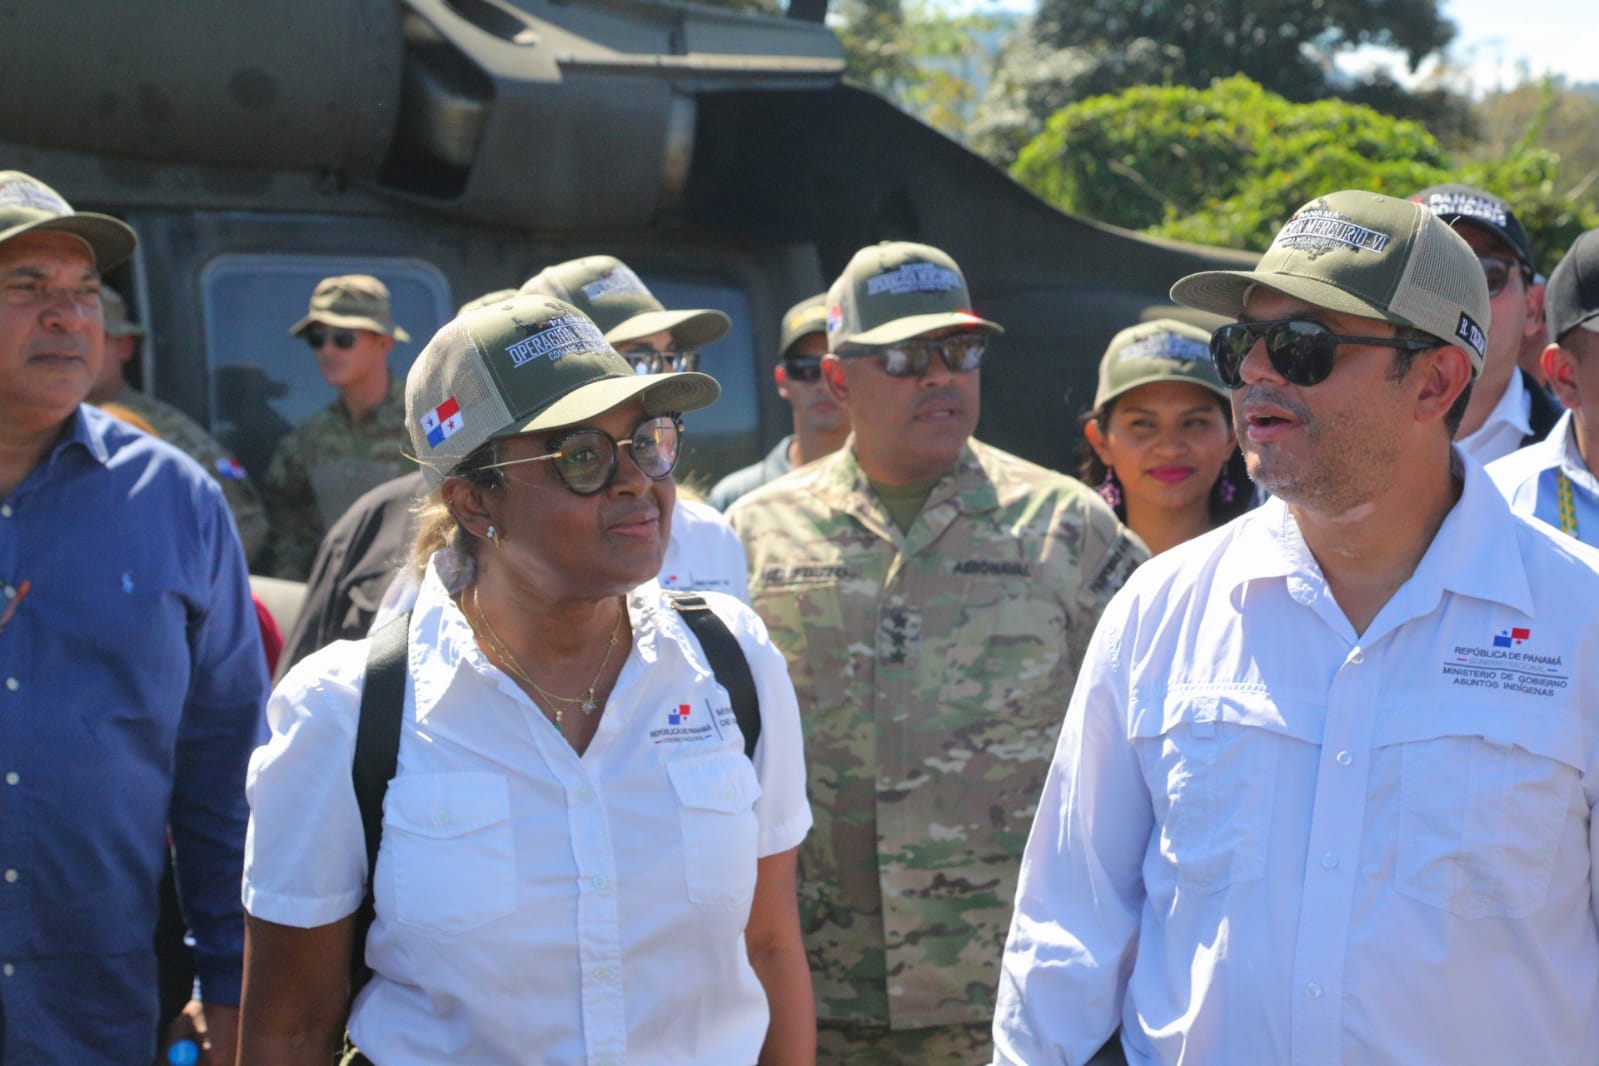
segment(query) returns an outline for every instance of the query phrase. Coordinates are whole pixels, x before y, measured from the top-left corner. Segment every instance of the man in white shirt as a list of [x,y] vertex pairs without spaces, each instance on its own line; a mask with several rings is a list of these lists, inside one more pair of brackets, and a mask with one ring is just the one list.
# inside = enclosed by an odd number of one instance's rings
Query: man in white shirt
[[1475,251],[1488,285],[1492,320],[1482,322],[1487,335],[1484,363],[1474,384],[1471,399],[1455,439],[1461,450],[1484,465],[1546,437],[1560,415],[1559,407],[1531,376],[1518,368],[1523,342],[1543,335],[1544,288],[1537,278],[1531,245],[1525,229],[1509,205],[1491,194],[1467,185],[1447,184],[1428,188],[1412,197],[1450,225]]
[[1548,313],[1552,342],[1542,351],[1542,369],[1566,412],[1547,438],[1491,463],[1487,471],[1518,513],[1532,515],[1592,545],[1599,545],[1599,392],[1599,230],[1590,230],[1578,238],[1551,276],[1548,287]]
[[1599,794],[1599,628],[1591,624],[1599,554],[1513,513],[1485,476],[1450,440],[1486,342],[1487,285],[1470,247],[1420,204],[1348,190],[1310,202],[1284,225],[1256,271],[1207,271],[1178,281],[1174,301],[1239,319],[1211,340],[1251,475],[1275,497],[1260,509],[1145,563],[1107,608],[1086,654],[1026,851],[994,1016],[998,1063],[1083,1063],[1117,1027],[1130,1064],[1264,1065],[1599,1062],[1599,962],[1592,808]]

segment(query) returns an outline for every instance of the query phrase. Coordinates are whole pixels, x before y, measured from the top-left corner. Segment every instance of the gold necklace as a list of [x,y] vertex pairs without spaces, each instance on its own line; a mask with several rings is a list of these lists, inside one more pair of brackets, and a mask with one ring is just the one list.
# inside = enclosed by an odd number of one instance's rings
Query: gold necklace
[[[619,610],[617,619],[609,638],[608,646],[594,677],[584,692],[572,697],[561,696],[548,691],[531,677],[500,638],[481,607],[477,587],[474,583],[472,590],[473,608],[483,625],[487,638],[500,658],[517,678],[525,682],[548,700],[561,704],[577,705],[587,717],[597,709],[596,690],[614,648],[617,644],[622,620],[625,615],[625,608]],[[554,724],[560,729],[565,709],[557,705],[554,709]]]

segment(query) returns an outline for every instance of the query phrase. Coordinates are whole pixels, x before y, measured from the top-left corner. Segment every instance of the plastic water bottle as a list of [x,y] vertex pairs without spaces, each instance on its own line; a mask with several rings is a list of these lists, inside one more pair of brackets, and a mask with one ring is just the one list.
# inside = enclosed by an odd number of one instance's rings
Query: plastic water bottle
[[166,1059],[170,1066],[196,1066],[200,1057],[200,1050],[194,1040],[185,1038],[174,1042],[167,1048]]

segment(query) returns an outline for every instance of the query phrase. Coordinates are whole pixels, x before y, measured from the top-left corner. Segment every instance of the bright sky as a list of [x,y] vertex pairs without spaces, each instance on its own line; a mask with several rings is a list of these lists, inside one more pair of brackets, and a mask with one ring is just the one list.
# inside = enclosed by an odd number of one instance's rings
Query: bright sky
[[[1510,87],[1529,78],[1536,80],[1547,74],[1563,75],[1571,82],[1599,82],[1599,21],[1593,0],[1443,0],[1443,13],[1457,25],[1457,35],[1449,50],[1454,63],[1462,69],[1474,94]],[[1344,66],[1355,71],[1370,65],[1376,50],[1351,56]],[[1403,59],[1399,56],[1393,63],[1397,76],[1403,72]],[[1429,73],[1426,64],[1420,74]]]

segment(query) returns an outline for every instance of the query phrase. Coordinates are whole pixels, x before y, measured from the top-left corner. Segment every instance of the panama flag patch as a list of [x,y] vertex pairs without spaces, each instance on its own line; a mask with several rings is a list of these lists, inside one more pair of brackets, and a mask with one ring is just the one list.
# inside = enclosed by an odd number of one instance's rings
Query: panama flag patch
[[431,411],[421,416],[420,423],[430,447],[436,448],[456,432],[463,428],[464,423],[457,400],[452,396]]

